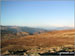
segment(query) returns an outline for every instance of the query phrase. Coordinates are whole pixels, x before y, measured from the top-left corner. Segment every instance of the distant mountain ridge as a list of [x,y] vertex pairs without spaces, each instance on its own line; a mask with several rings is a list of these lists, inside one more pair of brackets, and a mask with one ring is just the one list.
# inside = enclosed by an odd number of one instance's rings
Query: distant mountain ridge
[[21,32],[27,32],[31,34],[34,34],[36,32],[42,32],[47,31],[45,29],[37,28],[27,27],[15,26],[2,26],[1,25],[0,30],[4,30],[14,32],[14,33]]
[[72,29],[75,29],[72,27],[31,27],[23,26],[25,27],[21,26],[1,26],[0,29],[2,31],[6,31],[15,33],[22,32],[28,32],[30,34],[39,33],[48,31],[57,30]]
[[36,28],[40,28],[48,30],[63,30],[70,29],[74,29],[74,27],[65,26],[61,27],[51,26],[46,27],[48,26],[44,27],[38,27]]

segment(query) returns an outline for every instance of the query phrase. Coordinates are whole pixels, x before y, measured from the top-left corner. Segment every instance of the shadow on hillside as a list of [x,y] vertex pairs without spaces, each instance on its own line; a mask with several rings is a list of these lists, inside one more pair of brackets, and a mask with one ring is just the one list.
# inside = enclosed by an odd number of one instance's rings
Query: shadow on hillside
[[[47,53],[49,52],[41,54],[39,55],[41,56],[60,56],[58,55],[65,56],[74,56],[74,51],[72,52],[62,51],[58,51],[60,52],[51,53]],[[61,53],[61,54],[60,55],[60,53]],[[63,53],[63,54],[62,55],[62,53]]]

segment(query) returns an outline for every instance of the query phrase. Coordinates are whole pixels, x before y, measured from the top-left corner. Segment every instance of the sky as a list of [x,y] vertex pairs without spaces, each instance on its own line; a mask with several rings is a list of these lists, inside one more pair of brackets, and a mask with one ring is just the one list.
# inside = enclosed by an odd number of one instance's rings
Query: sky
[[10,25],[15,26],[13,25],[18,26],[25,26],[38,27],[36,26],[45,27],[43,26],[48,27],[52,26],[61,27],[65,26],[72,27],[74,26],[74,1],[2,1],[1,4],[1,25]]

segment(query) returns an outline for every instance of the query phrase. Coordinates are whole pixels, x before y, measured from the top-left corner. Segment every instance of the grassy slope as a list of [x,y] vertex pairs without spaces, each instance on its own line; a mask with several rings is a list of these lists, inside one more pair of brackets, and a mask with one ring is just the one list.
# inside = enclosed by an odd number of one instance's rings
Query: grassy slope
[[[44,47],[44,48],[47,47],[51,47],[55,46],[53,47],[58,46],[70,45],[74,45],[74,34],[75,30],[58,30],[60,31],[56,31],[41,33],[42,34],[29,35],[24,37],[18,38],[7,40],[2,41],[1,45],[2,43],[2,51],[8,50],[8,49],[10,50],[13,49],[11,50],[16,49],[26,49],[31,48]],[[27,47],[26,48],[26,46],[27,46]]]

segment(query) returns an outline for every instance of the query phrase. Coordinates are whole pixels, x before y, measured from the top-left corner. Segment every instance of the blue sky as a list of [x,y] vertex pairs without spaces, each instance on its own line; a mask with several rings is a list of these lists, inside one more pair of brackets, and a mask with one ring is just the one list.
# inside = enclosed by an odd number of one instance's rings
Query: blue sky
[[30,26],[34,27],[41,26],[49,26],[47,27],[52,26],[58,26],[56,27],[63,26],[73,26],[74,24],[74,1],[5,1],[7,2],[2,2],[1,5],[1,24],[4,25],[10,25],[25,26]]

